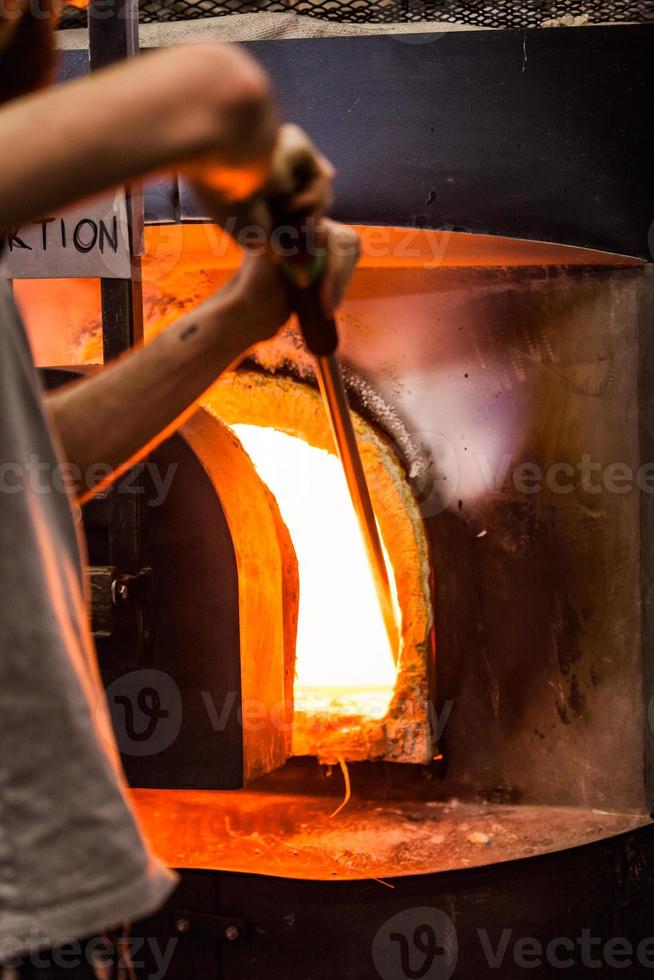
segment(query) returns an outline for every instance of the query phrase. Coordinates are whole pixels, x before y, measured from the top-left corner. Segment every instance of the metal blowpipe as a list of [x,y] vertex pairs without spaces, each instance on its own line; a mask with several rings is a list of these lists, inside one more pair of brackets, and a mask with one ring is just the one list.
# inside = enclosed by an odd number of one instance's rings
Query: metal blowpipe
[[366,550],[382,615],[394,659],[397,664],[399,636],[385,559],[350,411],[349,404],[340,366],[336,353],[338,345],[338,334],[335,320],[324,315],[320,300],[320,267],[314,264],[314,273],[311,281],[299,274],[296,263],[283,265],[289,284],[289,296],[308,349],[316,357],[318,382]]

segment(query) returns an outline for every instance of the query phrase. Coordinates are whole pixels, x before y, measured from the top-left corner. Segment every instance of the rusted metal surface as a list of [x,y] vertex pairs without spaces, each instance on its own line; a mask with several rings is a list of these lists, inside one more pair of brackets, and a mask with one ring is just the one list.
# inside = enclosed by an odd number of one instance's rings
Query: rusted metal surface
[[339,799],[266,794],[249,791],[221,792],[135,790],[134,795],[138,813],[158,854],[172,867],[256,873],[278,877],[321,880],[348,880],[424,874],[488,865],[566,849],[620,834],[648,824],[650,819],[638,813],[607,813],[586,809],[466,804],[457,801],[404,803],[354,800],[333,817]]
[[[479,795],[505,801],[619,810],[645,809],[644,757],[648,725],[645,708],[653,691],[642,681],[649,648],[643,644],[641,612],[652,607],[641,587],[649,547],[641,542],[641,502],[652,498],[640,490],[637,473],[652,460],[640,442],[639,387],[646,383],[638,338],[639,289],[643,288],[643,270],[540,268],[525,269],[369,268],[357,275],[340,318],[343,361],[378,397],[363,407],[383,425],[385,417],[401,421],[413,444],[405,458],[432,546],[435,574],[437,718],[448,718],[438,741],[448,766],[444,792],[464,798]],[[267,370],[310,371],[310,362],[291,331],[257,353]],[[633,478],[615,488],[613,476],[626,472]],[[581,472],[585,462],[593,467],[590,479]]]
[[[636,480],[616,492],[605,485],[614,466],[627,466],[634,475],[654,459],[651,432],[651,314],[638,319],[653,288],[642,269],[558,265],[566,261],[560,249],[546,266],[547,253],[519,245],[526,264],[516,269],[514,253],[498,253],[495,268],[470,268],[465,259],[478,254],[456,234],[438,239],[416,232],[417,258],[363,261],[339,317],[348,382],[358,380],[359,408],[389,433],[412,481],[430,539],[435,569],[435,615],[437,636],[436,719],[445,770],[442,794],[469,800],[481,796],[499,801],[640,811],[652,797],[652,766],[644,781],[646,746],[652,739],[647,710],[654,692],[651,659],[654,607],[650,600],[654,563],[651,528],[654,494],[642,492]],[[202,251],[199,246],[167,277],[158,277],[157,307],[169,317],[201,300],[226,277],[225,268]],[[292,329],[256,351],[261,366],[311,377],[311,361]],[[536,493],[524,490],[519,467],[536,464],[545,477]],[[590,490],[579,469],[585,457],[599,470],[590,475],[599,492]],[[574,470],[568,493],[551,486],[567,479],[561,464]]]

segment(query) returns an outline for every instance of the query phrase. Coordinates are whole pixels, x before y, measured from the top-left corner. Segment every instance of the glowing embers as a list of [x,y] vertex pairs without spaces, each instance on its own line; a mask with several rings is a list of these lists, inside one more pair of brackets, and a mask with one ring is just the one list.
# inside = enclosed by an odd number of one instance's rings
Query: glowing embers
[[351,715],[380,720],[387,714],[396,682],[396,670],[358,526],[339,461],[334,455],[275,429],[239,424],[232,426],[264,481],[273,493],[290,534],[298,560],[300,591],[294,693],[297,713]]

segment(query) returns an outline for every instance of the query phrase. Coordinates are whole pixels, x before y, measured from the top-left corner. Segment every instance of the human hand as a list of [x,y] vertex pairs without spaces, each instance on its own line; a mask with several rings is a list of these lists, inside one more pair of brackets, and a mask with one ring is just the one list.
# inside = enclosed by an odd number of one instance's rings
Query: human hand
[[318,219],[328,211],[332,202],[333,168],[302,129],[293,124],[286,124],[279,127],[274,147],[265,173],[261,171],[256,190],[250,189],[251,193],[228,197],[215,186],[202,178],[202,171],[196,170],[190,175],[196,191],[211,217],[226,230],[242,247],[249,248],[267,242],[280,221],[298,223],[306,219]]
[[[236,274],[219,295],[235,304],[239,330],[243,333],[244,347],[269,339],[287,322],[293,312],[289,303],[287,281],[278,263],[268,250],[261,249],[254,251],[245,250],[241,266]],[[316,253],[325,261],[320,290],[321,304],[326,315],[332,316],[343,299],[359,257],[359,237],[352,228],[324,218],[317,225],[315,240]]]

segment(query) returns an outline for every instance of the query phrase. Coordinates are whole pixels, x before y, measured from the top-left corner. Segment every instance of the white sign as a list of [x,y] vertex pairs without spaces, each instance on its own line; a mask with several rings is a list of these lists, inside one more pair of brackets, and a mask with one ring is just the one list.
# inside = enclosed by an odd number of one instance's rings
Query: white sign
[[23,226],[4,237],[4,251],[3,272],[11,278],[21,279],[68,278],[98,278],[127,279],[131,275],[127,209],[124,191],[119,190],[115,194],[96,199],[55,216],[49,216]]

